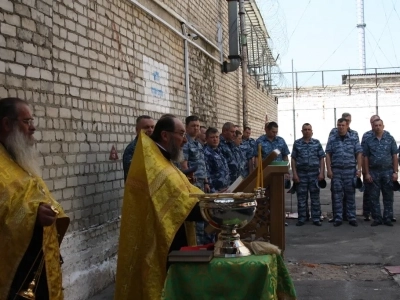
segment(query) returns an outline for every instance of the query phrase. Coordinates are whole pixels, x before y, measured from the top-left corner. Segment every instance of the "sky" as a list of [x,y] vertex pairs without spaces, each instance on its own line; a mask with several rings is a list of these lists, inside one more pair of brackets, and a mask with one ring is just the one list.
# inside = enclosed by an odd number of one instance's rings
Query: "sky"
[[[294,71],[313,71],[347,69],[360,69],[359,56],[357,20],[357,0],[256,0],[271,38],[271,46],[274,56],[278,58],[278,63],[282,72],[291,72],[293,59]],[[380,72],[400,72],[400,0],[364,0],[365,43],[366,49],[366,68],[384,68],[391,67],[394,69],[382,70]],[[298,73],[298,86],[304,86],[321,85],[321,72],[316,73]],[[338,72],[324,72],[324,78],[325,84],[341,84],[341,75],[348,74],[348,70]],[[282,79],[277,85],[284,86],[292,86],[291,74],[285,74],[286,79]],[[375,70],[367,70],[367,73],[373,73]],[[351,74],[360,73],[355,70]]]

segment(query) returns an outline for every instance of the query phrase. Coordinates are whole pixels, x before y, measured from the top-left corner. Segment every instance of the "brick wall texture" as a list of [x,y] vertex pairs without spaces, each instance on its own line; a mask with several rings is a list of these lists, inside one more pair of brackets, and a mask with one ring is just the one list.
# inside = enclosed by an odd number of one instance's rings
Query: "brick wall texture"
[[[37,130],[36,135],[44,179],[57,200],[61,203],[71,220],[69,231],[62,248],[64,259],[64,284],[66,299],[85,299],[111,282],[114,276],[119,230],[119,221],[124,185],[121,159],[124,148],[135,136],[135,118],[145,113],[157,120],[164,113],[172,113],[182,118],[186,117],[186,105],[184,59],[184,43],[183,38],[144,10],[149,9],[181,33],[181,24],[174,16],[163,9],[156,1],[94,0],[1,0],[0,5],[0,98],[15,96],[28,100],[33,108]],[[241,70],[226,74],[221,73],[221,65],[189,43],[189,61],[191,113],[199,115],[205,125],[221,128],[226,120],[242,125],[242,103]],[[217,45],[217,24],[222,23],[224,56],[228,55],[228,22],[227,0],[178,0],[164,1],[158,0],[177,13],[213,43]],[[277,119],[277,105],[271,96],[248,77],[249,121],[255,137],[261,135],[266,114],[272,119]],[[201,39],[194,41],[216,58],[221,54],[206,41]],[[108,160],[113,145],[117,151],[120,160]]]

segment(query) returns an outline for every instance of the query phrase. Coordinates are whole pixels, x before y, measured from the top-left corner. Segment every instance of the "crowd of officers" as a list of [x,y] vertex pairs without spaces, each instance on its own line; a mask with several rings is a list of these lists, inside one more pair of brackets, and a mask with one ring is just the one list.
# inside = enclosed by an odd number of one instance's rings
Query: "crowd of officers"
[[[358,187],[363,192],[363,214],[366,221],[373,219],[371,226],[383,224],[393,227],[393,190],[398,188],[398,149],[394,138],[385,130],[383,121],[376,114],[370,118],[371,130],[363,134],[360,144],[358,133],[350,128],[351,118],[350,113],[345,113],[337,121],[337,128],[331,129],[325,152],[319,140],[313,138],[312,126],[308,123],[302,124],[302,137],[294,142],[291,157],[293,188],[297,195],[298,203],[298,219],[297,226],[302,226],[310,217],[314,225],[321,227],[320,189],[325,179],[325,172],[331,180],[332,207],[333,217],[330,221],[336,227],[342,225],[343,221],[348,221],[351,226],[358,226],[356,219],[355,191]],[[217,128],[201,126],[198,116],[190,116],[185,119],[186,130],[182,161],[174,163],[185,173],[192,173],[192,183],[207,193],[223,193],[241,175],[244,179],[255,168],[259,145],[261,145],[263,160],[275,149],[281,151],[276,161],[288,161],[290,152],[284,139],[278,135],[278,124],[274,122],[265,123],[265,133],[256,140],[251,138],[251,127],[245,127],[242,133],[238,126],[230,122],[224,123],[221,134]],[[148,116],[141,116],[137,119],[136,132],[144,131],[147,135],[151,135],[155,124],[154,120]],[[128,172],[137,140],[136,137],[125,150],[123,159],[125,179]],[[384,210],[382,215],[379,200],[380,193],[382,193]],[[311,200],[310,216],[308,206],[308,194]],[[288,173],[286,179],[290,178]]]

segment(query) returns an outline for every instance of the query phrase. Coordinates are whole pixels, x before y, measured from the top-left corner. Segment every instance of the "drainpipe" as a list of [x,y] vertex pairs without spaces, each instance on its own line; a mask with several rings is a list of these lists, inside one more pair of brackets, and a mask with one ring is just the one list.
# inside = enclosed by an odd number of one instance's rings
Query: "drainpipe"
[[243,129],[249,125],[248,120],[248,112],[247,89],[247,71],[248,67],[247,46],[247,35],[246,30],[245,17],[244,0],[239,0],[239,8],[240,22],[241,36],[242,58],[242,94],[243,100],[242,98],[243,110]]
[[229,54],[228,59],[229,57],[230,62],[224,61],[223,64],[222,71],[225,73],[232,72],[238,69],[241,61],[241,58],[239,54],[238,30],[238,5],[237,0],[228,0],[228,12],[229,34]]
[[[186,115],[190,117],[190,94],[189,75],[189,55],[188,42],[188,38],[184,39],[184,56],[185,76],[185,82],[186,102]],[[188,35],[186,26],[183,22],[182,25],[182,31],[183,35],[187,37]]]

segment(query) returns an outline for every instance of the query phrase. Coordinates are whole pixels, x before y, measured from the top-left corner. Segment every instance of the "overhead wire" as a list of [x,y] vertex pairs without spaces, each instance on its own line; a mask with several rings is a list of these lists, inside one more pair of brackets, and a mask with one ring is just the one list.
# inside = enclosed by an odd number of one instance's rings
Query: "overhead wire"
[[311,2],[311,0],[309,0],[305,8],[302,13],[302,14],[297,23],[289,38],[289,43],[291,39],[298,27],[309,6]]
[[336,52],[348,38],[353,32],[356,28],[357,27],[353,27],[351,31],[348,34],[342,41],[338,46],[330,55],[318,68],[315,72],[313,72],[311,76],[303,83],[301,87],[305,85],[316,73],[316,72],[320,71],[322,67]]
[[[377,46],[381,51],[384,56],[391,66],[392,67],[393,67],[392,63],[390,61],[379,45],[379,43],[375,38],[372,32],[367,28],[366,28],[367,30],[371,35],[375,41]],[[372,54],[374,55],[374,51]]]
[[396,14],[400,21],[400,16],[395,7],[395,4],[393,0],[392,0],[393,8],[393,9],[396,13]]
[[[394,45],[392,34],[390,28],[390,27],[389,25],[389,30],[390,38],[393,49],[394,54],[396,62],[396,65],[399,65],[399,62],[398,61],[396,52],[397,52]],[[395,9],[395,2],[394,4],[392,0],[393,7],[393,11],[395,11],[397,15],[396,7]],[[386,18],[386,11],[384,8],[385,16]],[[383,7],[384,7],[383,1],[382,3]]]
[[[371,55],[375,58],[375,62],[376,62],[378,68],[379,68],[379,64],[377,58],[375,54],[373,54]],[[370,47],[372,48],[372,46],[368,37],[368,35],[366,35],[367,41]]]
[[[392,10],[388,18],[386,15],[386,13],[385,11],[386,22],[381,34],[377,42],[376,41],[376,45],[373,51],[373,55],[378,47],[382,52],[383,54],[383,50],[380,48],[379,43],[382,37],[389,22],[389,20],[394,10]],[[383,55],[387,58],[385,54]],[[388,60],[390,64],[391,64],[389,60]]]
[[[268,43],[268,47],[273,55],[274,59],[277,59],[277,57],[281,57],[287,52],[288,46],[288,42],[286,21],[284,13],[279,0],[255,0],[263,18],[269,36]],[[273,75],[271,78],[271,85],[279,86],[282,82],[282,76]],[[276,66],[271,66],[270,73],[280,73],[281,71],[279,67],[279,62],[278,60]]]

